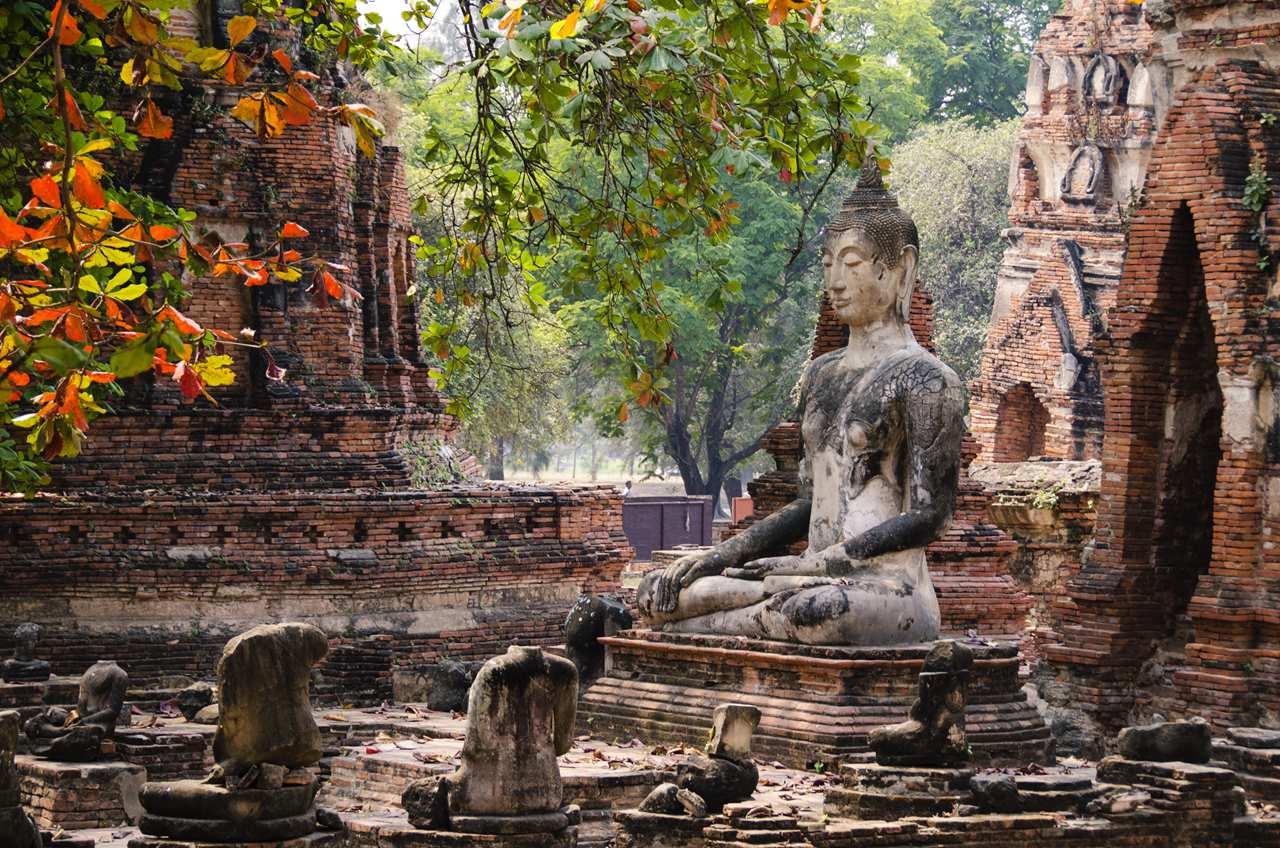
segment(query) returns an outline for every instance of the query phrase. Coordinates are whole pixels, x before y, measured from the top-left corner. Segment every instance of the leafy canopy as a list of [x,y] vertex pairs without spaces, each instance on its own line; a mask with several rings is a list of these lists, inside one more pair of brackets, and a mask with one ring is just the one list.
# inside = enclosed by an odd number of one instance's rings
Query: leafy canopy
[[[799,183],[818,169],[861,160],[871,126],[858,118],[856,57],[833,55],[822,33],[825,3],[808,0],[544,0],[475,4],[461,0],[468,61],[444,69],[445,79],[463,78],[470,86],[469,124],[460,141],[427,128],[428,191],[419,207],[441,209],[443,226],[419,251],[440,283],[432,299],[493,313],[520,302],[536,313],[552,294],[596,293],[602,305],[595,318],[649,382],[653,349],[670,351],[671,320],[643,268],[663,256],[671,239],[697,230],[722,239],[736,223],[722,181],[727,174],[762,168]],[[364,153],[372,153],[381,128],[371,108],[317,97],[318,78],[293,49],[262,50],[254,33],[282,33],[319,61],[351,60],[358,68],[389,60],[394,50],[373,21],[360,22],[355,0],[250,0],[212,46],[172,34],[170,25],[183,0],[60,0],[52,8],[21,0],[0,11],[0,102],[0,386],[0,490],[29,490],[43,481],[43,462],[78,452],[92,417],[105,413],[123,378],[146,372],[175,380],[189,400],[233,379],[225,349],[252,342],[183,316],[184,273],[234,276],[248,286],[305,281],[318,298],[355,298],[348,270],[305,256],[296,247],[306,230],[281,219],[276,242],[261,249],[195,239],[196,216],[137,193],[116,171],[141,145],[173,135],[163,91],[220,87],[239,92],[230,113],[267,139],[320,115],[348,123]],[[448,377],[461,357],[451,357],[458,322],[435,322],[428,335]],[[419,0],[404,16],[420,24],[436,12],[438,2]],[[600,168],[587,191],[574,178],[584,162]],[[573,258],[553,280],[545,275],[562,251]]]

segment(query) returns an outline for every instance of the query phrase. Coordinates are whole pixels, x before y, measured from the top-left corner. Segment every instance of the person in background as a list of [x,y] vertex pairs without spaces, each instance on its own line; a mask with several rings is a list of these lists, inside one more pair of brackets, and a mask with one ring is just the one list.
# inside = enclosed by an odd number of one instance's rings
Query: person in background
[[632,491],[632,481],[627,480],[624,484],[622,491],[622,497],[625,498],[629,497]]

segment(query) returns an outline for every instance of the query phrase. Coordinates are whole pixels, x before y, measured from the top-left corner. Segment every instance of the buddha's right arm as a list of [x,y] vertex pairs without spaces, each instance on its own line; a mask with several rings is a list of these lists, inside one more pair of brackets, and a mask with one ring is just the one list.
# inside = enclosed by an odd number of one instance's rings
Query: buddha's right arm
[[721,570],[740,566],[746,563],[772,554],[805,537],[808,529],[812,501],[806,497],[801,497],[750,526],[742,532],[716,545],[708,555],[712,563]]

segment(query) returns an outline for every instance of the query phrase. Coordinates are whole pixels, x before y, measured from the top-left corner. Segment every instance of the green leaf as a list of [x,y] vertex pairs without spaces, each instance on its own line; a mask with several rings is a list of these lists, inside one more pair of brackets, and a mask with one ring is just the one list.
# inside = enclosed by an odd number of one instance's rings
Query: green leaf
[[30,349],[28,358],[37,361],[45,362],[61,375],[73,370],[83,364],[85,360],[85,354],[78,348],[61,339],[50,337],[45,337],[36,341]]
[[118,350],[110,357],[109,369],[119,378],[131,377],[149,370],[153,361],[155,345],[154,341],[149,339],[142,339]]

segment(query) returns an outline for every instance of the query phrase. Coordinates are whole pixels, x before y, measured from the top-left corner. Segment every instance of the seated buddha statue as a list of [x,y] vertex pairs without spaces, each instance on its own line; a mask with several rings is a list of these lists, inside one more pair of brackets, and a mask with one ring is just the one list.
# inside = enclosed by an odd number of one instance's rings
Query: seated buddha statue
[[[954,507],[964,429],[962,385],[953,371],[918,344],[907,321],[920,251],[915,223],[883,186],[878,166],[871,156],[852,193],[827,228],[822,256],[825,290],[839,320],[849,328],[849,345],[810,361],[800,381],[799,413],[804,451],[797,499],[710,550],[691,554],[643,578],[637,602],[652,626],[663,631],[737,636],[820,645],[887,645],[934,640],[939,634],[940,612],[925,560],[925,547],[944,532]],[[807,537],[807,548],[802,555],[772,555]]]

